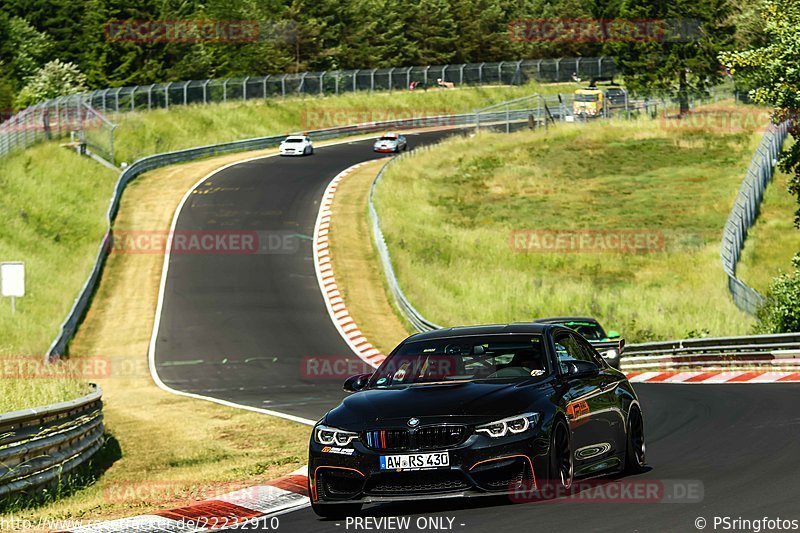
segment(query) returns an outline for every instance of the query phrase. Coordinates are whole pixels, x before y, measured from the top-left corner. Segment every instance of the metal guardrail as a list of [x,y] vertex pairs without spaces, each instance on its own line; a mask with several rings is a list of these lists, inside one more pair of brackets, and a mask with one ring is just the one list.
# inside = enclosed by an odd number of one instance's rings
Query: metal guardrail
[[774,334],[743,336],[704,338],[694,338],[678,340],[633,344],[626,346],[626,354],[631,356],[698,353],[705,353],[725,351],[729,353],[749,350],[766,351],[778,349],[795,349],[800,350],[800,333],[786,333],[782,334]]
[[736,277],[736,267],[741,255],[748,229],[754,224],[759,212],[760,204],[767,186],[772,179],[775,165],[788,131],[789,125],[787,121],[779,125],[769,127],[762,138],[749,166],[738,192],[735,202],[724,227],[720,252],[723,269],[728,277],[728,289],[736,306],[749,314],[755,314],[759,306],[763,304],[763,296]]
[[[570,81],[574,73],[583,78],[615,75],[616,69],[613,59],[606,57],[591,58],[565,58],[505,61],[497,63],[483,63],[294,73],[239,78],[196,80],[103,89],[46,100],[19,112],[0,125],[0,157],[17,148],[23,148],[41,140],[65,136],[85,119],[86,107],[103,114],[172,107],[178,105],[202,104],[254,100],[292,95],[321,95],[360,91],[407,90],[412,82],[419,84],[417,90],[436,85],[437,78],[460,85],[523,84],[530,80],[547,82]],[[114,129],[100,122],[102,138]],[[107,152],[112,149],[103,141],[102,150]]]
[[0,414],[0,500],[6,501],[16,496],[38,491],[58,481],[91,458],[104,443],[104,432],[102,406],[102,389],[92,384],[92,391],[84,397],[66,402],[8,413]]
[[[381,261],[386,279],[395,301],[404,317],[419,332],[429,331],[442,328],[442,327],[426,319],[410,302],[405,296],[400,286],[394,270],[386,241],[381,229],[378,215],[374,203],[374,194],[377,186],[388,168],[396,162],[408,157],[410,151],[389,160],[380,170],[374,179],[371,186],[368,199],[368,207],[373,238]],[[429,146],[424,146],[414,151],[423,151],[430,150]]]
[[792,371],[800,370],[800,333],[689,339],[635,344],[626,346],[625,355],[621,360],[623,370],[635,370],[655,367],[665,369],[696,367],[767,367],[771,370],[784,369]]

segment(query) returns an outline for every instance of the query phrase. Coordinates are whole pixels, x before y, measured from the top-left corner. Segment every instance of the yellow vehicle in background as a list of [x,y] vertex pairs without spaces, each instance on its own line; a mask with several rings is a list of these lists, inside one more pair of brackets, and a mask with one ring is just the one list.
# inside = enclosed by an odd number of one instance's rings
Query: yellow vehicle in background
[[[628,101],[627,91],[614,82],[613,77],[593,77],[588,87],[578,89],[574,92],[573,105],[573,115],[579,119],[583,119],[594,118],[607,115],[609,111],[616,109],[627,109]],[[596,85],[599,82],[607,82],[607,88],[604,90]]]
[[590,86],[589,88],[584,88],[576,90],[574,94],[573,105],[573,115],[577,118],[594,118],[602,115],[604,104],[604,96],[603,91],[595,87]]

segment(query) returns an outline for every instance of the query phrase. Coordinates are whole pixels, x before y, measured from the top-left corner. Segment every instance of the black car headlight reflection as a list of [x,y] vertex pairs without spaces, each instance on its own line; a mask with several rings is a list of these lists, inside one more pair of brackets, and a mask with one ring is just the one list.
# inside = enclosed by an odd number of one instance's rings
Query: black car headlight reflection
[[483,433],[491,437],[496,438],[504,437],[509,434],[518,434],[526,431],[537,423],[539,418],[539,413],[526,413],[506,418],[489,423],[477,426],[475,431],[479,433]]
[[345,446],[358,438],[358,434],[353,432],[343,430],[322,425],[318,425],[314,431],[314,441],[323,445]]

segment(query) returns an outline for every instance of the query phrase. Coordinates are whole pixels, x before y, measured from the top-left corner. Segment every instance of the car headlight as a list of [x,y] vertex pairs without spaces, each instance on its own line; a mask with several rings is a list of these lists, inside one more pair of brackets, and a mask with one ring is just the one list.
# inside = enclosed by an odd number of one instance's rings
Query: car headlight
[[527,413],[499,420],[486,424],[480,425],[476,427],[476,432],[483,433],[491,437],[496,438],[504,437],[508,434],[518,434],[526,431],[537,423],[539,418],[539,413]]
[[610,359],[616,359],[618,356],[618,351],[614,349],[610,349],[603,354],[604,357]]
[[322,425],[318,425],[314,431],[314,441],[323,445],[328,445],[345,446],[358,438],[358,434],[353,432],[341,430],[336,428],[329,427]]

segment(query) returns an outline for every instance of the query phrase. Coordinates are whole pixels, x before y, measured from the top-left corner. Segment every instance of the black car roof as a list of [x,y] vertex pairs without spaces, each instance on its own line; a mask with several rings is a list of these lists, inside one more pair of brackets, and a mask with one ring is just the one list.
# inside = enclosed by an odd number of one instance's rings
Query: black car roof
[[432,340],[460,336],[499,334],[541,334],[557,326],[550,324],[528,322],[526,323],[519,323],[487,325],[464,326],[445,328],[416,334],[411,336],[408,341],[415,341]]
[[581,322],[587,322],[599,324],[598,320],[592,317],[580,316],[565,316],[561,317],[551,317],[536,319],[532,322],[540,324],[553,324],[557,323],[578,321]]

